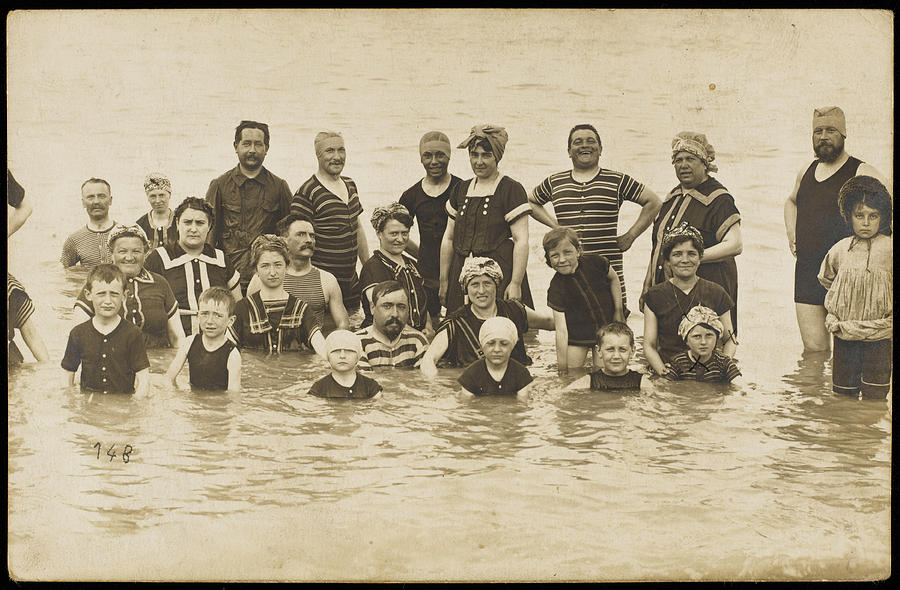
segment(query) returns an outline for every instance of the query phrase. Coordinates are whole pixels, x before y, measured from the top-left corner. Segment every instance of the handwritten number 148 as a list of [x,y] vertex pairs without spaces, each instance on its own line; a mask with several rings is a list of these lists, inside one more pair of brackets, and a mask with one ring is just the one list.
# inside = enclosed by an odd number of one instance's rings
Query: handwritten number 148
[[[133,451],[133,446],[126,444],[121,456],[124,463],[128,463],[130,460],[130,455]],[[107,449],[106,454],[109,458],[110,463],[117,455],[114,449],[115,447],[115,443]],[[97,459],[100,460],[101,447],[101,443],[97,442],[92,446],[97,449]]]

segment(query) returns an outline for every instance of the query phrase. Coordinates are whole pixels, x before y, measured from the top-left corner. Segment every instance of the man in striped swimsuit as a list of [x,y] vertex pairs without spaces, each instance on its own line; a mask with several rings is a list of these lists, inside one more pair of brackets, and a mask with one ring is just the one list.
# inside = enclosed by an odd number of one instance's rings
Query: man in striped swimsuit
[[[533,218],[552,228],[560,226],[571,227],[579,233],[585,252],[603,255],[609,260],[619,277],[622,293],[623,308],[627,302],[622,259],[622,253],[630,248],[636,238],[652,224],[662,204],[660,198],[652,191],[628,175],[599,167],[602,145],[598,132],[591,124],[578,124],[569,132],[568,151],[574,169],[550,175],[534,188],[529,197]],[[627,200],[639,204],[642,209],[633,226],[622,235],[617,235],[618,217],[621,204]],[[551,201],[556,219],[543,206]]]
[[372,295],[373,304],[372,308],[373,324],[356,332],[362,343],[363,352],[359,361],[359,366],[364,369],[384,367],[413,367],[420,361],[429,344],[423,333],[409,325],[409,305],[407,293],[400,282],[392,280],[379,283],[374,287]]
[[97,178],[90,178],[84,182],[81,189],[82,193],[82,203],[89,216],[88,223],[68,237],[64,244],[60,260],[64,267],[68,268],[79,263],[86,268],[92,268],[100,263],[112,263],[111,254],[108,247],[108,236],[117,223],[110,218],[109,211],[112,201],[110,186],[107,181]]

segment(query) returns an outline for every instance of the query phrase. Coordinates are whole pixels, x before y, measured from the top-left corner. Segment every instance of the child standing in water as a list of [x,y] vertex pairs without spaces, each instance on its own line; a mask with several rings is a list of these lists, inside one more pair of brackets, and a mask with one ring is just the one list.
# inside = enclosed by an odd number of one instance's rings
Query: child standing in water
[[720,352],[717,347],[724,330],[724,326],[717,313],[712,309],[699,305],[690,309],[679,324],[678,332],[689,349],[676,354],[666,366],[666,371],[663,376],[672,380],[693,380],[705,382],[731,382],[741,374],[734,360]]
[[518,331],[515,324],[507,317],[496,316],[486,320],[480,328],[478,338],[484,357],[471,364],[457,380],[472,395],[489,395],[504,394],[526,396],[533,378],[525,366],[510,357],[518,338]]
[[187,338],[184,344],[177,352],[166,373],[167,380],[173,385],[186,360],[189,366],[190,383],[192,389],[219,391],[241,391],[241,355],[235,344],[227,338],[227,330],[234,322],[234,301],[230,292],[222,287],[210,287],[203,291],[198,299],[198,323],[201,334],[193,334]]
[[124,292],[125,276],[119,268],[111,264],[99,264],[89,272],[86,283],[87,298],[93,306],[95,314],[92,318],[74,327],[70,333],[61,366],[66,372],[69,386],[74,385],[75,373],[81,365],[80,384],[82,391],[109,393],[133,393],[140,397],[145,396],[149,389],[149,362],[140,329],[119,315],[124,302]]
[[592,353],[593,366],[596,370],[600,364],[595,343],[598,328],[612,321],[624,322],[622,296],[618,276],[606,257],[596,254],[585,254],[577,233],[567,226],[550,230],[542,239],[546,262],[556,272],[549,285],[546,304],[553,310],[556,338],[557,364],[559,375],[567,374],[569,367],[581,367],[584,363],[589,349]]
[[847,181],[839,191],[838,206],[853,235],[838,242],[828,251],[817,278],[828,291],[824,303],[827,313],[825,327],[834,335],[833,354],[833,392],[868,398],[885,398],[890,388],[892,368],[892,227],[892,199],[884,185],[872,176],[857,176]]
[[628,366],[634,350],[634,333],[624,322],[613,321],[603,326],[597,332],[597,347],[602,364],[600,368],[567,386],[566,389],[583,389],[589,387],[594,390],[614,391],[619,390],[637,390],[641,388],[642,373],[632,370]]
[[368,398],[372,397],[382,390],[381,384],[357,371],[357,365],[362,352],[361,339],[355,334],[347,330],[334,330],[325,340],[325,348],[328,361],[332,369],[331,373],[315,382],[308,392],[318,397],[337,398]]

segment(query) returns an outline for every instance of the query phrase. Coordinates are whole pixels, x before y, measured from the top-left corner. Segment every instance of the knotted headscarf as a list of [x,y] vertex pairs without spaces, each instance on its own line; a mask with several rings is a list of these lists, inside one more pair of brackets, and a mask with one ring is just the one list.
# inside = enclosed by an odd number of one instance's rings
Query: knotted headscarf
[[420,156],[427,151],[440,151],[450,158],[451,152],[451,146],[449,138],[443,133],[439,131],[430,131],[423,135],[419,143],[419,148]]
[[478,337],[479,343],[483,346],[492,339],[504,339],[514,343],[518,340],[518,332],[516,326],[513,321],[508,318],[500,316],[496,316],[485,320],[479,331]]
[[362,354],[362,348],[359,336],[347,330],[338,329],[330,333],[325,340],[325,349],[327,354],[335,350],[352,350],[357,352],[357,354]]
[[261,234],[251,243],[251,260],[254,268],[258,262],[260,256],[263,252],[268,251],[276,252],[284,257],[286,261],[290,260],[289,252],[286,240],[283,237],[272,234]]
[[144,189],[146,194],[154,190],[163,190],[171,194],[171,181],[164,175],[158,172],[154,172],[147,175],[144,180]]
[[151,246],[146,234],[142,228],[135,224],[130,225],[116,225],[110,233],[107,239],[108,248],[112,252],[113,247],[116,240],[123,237],[135,237],[140,239],[143,244],[145,252],[149,250]]
[[458,148],[464,148],[469,149],[473,141],[480,139],[487,139],[491,147],[491,151],[498,162],[502,159],[506,144],[508,140],[508,135],[504,128],[488,124],[473,126],[468,137],[458,145]]
[[315,136],[314,143],[315,151],[317,156],[321,154],[327,146],[328,148],[335,138],[343,141],[343,138],[341,134],[333,131],[321,131]]
[[[371,222],[376,232],[381,232],[389,219],[396,219],[396,216],[403,216],[411,220],[409,212],[407,208],[396,201],[385,207],[376,207],[373,211],[371,218]],[[403,221],[404,225],[407,223]],[[406,227],[412,227],[410,225]]]
[[813,129],[820,127],[833,127],[837,129],[843,137],[847,137],[845,115],[839,107],[833,106],[814,109],[813,118]]
[[709,144],[704,134],[685,131],[677,134],[672,142],[672,163],[674,164],[676,155],[680,152],[687,152],[694,155],[703,161],[706,167],[709,172],[717,172],[718,168],[713,162],[715,159],[715,152],[713,146]]
[[680,323],[678,329],[679,336],[685,341],[692,329],[699,325],[710,329],[717,333],[717,337],[721,337],[724,330],[724,326],[715,311],[704,306],[699,305],[690,309]]
[[465,260],[461,269],[459,279],[459,283],[465,293],[469,281],[478,276],[486,275],[493,280],[498,287],[503,282],[503,273],[498,263],[491,258],[483,257],[472,257]]
[[702,235],[699,230],[690,225],[683,220],[679,225],[666,232],[663,236],[662,241],[661,252],[665,252],[671,243],[684,241],[685,237],[693,239],[698,246],[698,251],[701,259],[703,255],[704,241]]

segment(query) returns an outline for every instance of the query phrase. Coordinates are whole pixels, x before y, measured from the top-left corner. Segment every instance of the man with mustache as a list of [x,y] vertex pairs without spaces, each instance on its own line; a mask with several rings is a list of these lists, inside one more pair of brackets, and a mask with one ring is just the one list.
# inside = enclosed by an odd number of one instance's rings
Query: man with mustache
[[362,343],[363,352],[359,362],[360,368],[397,367],[413,367],[420,361],[428,345],[428,341],[422,332],[408,325],[409,317],[409,307],[408,296],[401,283],[394,280],[380,282],[373,288],[372,299],[373,324],[356,332]]
[[[661,199],[652,191],[629,175],[601,167],[599,161],[602,150],[602,144],[597,130],[590,124],[581,124],[573,126],[568,139],[568,153],[573,165],[573,169],[551,175],[534,188],[528,199],[535,219],[551,228],[570,227],[578,233],[586,253],[600,254],[608,259],[618,275],[622,294],[623,309],[627,302],[622,257],[622,253],[630,248],[636,238],[652,224],[662,205]],[[641,206],[641,212],[631,228],[621,235],[616,236],[620,206],[624,201],[631,201]],[[545,208],[546,203],[552,203],[555,219]]]
[[359,311],[361,294],[356,265],[357,257],[361,264],[368,260],[370,254],[364,229],[359,220],[362,209],[356,185],[352,178],[342,175],[347,155],[343,137],[338,133],[331,131],[322,131],[315,136],[314,146],[319,168],[296,192],[290,204],[291,212],[311,219],[317,230],[317,249],[312,260],[314,265],[331,273],[335,276],[341,288],[345,308],[351,313]]
[[108,247],[108,238],[111,231],[118,224],[110,218],[109,211],[112,201],[110,185],[107,181],[99,178],[91,178],[82,183],[82,204],[89,216],[87,224],[69,236],[64,243],[60,260],[64,267],[72,267],[79,263],[86,268],[91,268],[102,263],[111,263],[111,254]]
[[239,160],[238,166],[212,181],[206,195],[206,201],[213,207],[215,224],[207,238],[211,245],[224,251],[227,261],[241,274],[241,289],[245,293],[254,271],[250,264],[250,246],[255,238],[264,233],[275,234],[277,222],[289,213],[291,193],[287,182],[273,174],[263,166],[269,145],[270,136],[267,124],[254,121],[243,121],[236,127],[233,145]]
[[[348,314],[343,304],[340,287],[334,275],[312,265],[311,260],[315,252],[316,240],[315,230],[311,222],[306,218],[292,213],[277,223],[278,234],[285,239],[291,260],[285,271],[283,286],[286,292],[307,303],[310,312],[318,324],[323,327],[323,332],[330,332],[335,329],[348,330],[350,325]],[[247,288],[248,295],[260,290],[260,280],[255,273]],[[326,319],[325,312],[327,308],[330,316],[330,321]]]
[[812,143],[816,158],[806,169],[798,174],[793,190],[785,202],[784,213],[785,226],[790,249],[796,259],[794,296],[797,319],[804,347],[808,351],[826,351],[830,349],[830,335],[825,326],[826,311],[824,305],[826,291],[819,282],[817,276],[826,253],[838,241],[850,235],[848,227],[841,215],[838,205],[839,190],[847,180],[860,174],[877,178],[886,186],[890,186],[875,168],[848,154],[844,149],[844,141],[847,136],[844,112],[838,107],[832,106],[814,109]]

